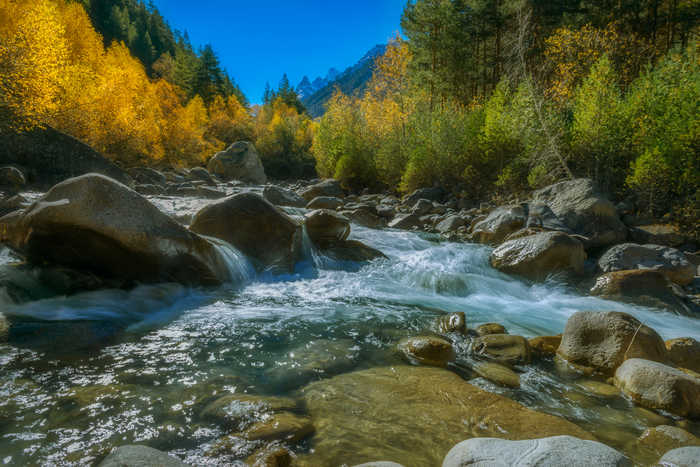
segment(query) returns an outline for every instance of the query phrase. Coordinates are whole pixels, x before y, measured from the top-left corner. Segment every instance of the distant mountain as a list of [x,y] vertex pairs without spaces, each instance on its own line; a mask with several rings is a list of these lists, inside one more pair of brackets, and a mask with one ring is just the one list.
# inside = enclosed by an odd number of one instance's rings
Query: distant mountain
[[[306,76],[297,86],[296,91],[302,102],[309,112],[313,118],[323,116],[325,103],[331,98],[336,86],[347,95],[356,96],[361,95],[366,87],[367,81],[371,78],[376,58],[384,54],[386,50],[386,45],[377,45],[364,55],[359,62],[340,73],[332,67],[325,79],[317,78],[311,83]],[[331,77],[334,71],[336,76]],[[317,87],[318,83],[323,85]]]
[[330,68],[325,78],[318,77],[311,83],[306,75],[297,86],[295,90],[300,100],[309,97],[316,92],[337,78],[340,73],[336,68]]

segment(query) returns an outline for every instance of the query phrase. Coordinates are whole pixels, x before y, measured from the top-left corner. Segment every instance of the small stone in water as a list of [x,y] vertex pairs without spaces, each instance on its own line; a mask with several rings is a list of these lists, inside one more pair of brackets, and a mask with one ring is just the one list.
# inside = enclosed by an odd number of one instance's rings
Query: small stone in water
[[476,328],[476,331],[479,336],[482,336],[496,334],[507,334],[506,328],[501,325],[497,323],[486,323]]
[[452,333],[465,334],[467,330],[466,325],[466,321],[464,312],[455,312],[439,318],[437,325],[439,332],[444,333]]

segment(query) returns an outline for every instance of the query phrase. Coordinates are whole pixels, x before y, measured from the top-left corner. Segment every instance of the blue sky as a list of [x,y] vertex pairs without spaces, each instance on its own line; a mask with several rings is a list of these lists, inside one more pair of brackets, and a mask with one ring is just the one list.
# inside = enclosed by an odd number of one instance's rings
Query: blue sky
[[285,72],[295,87],[306,74],[311,81],[318,76],[325,76],[329,68],[334,67],[341,71],[355,63],[375,45],[383,43],[396,31],[400,31],[400,17],[406,0],[357,0],[353,1],[273,0],[241,1],[209,0],[155,0],[154,3],[173,29],[186,30],[194,47],[211,43],[220,60],[252,103],[260,103],[266,80],[275,88]]

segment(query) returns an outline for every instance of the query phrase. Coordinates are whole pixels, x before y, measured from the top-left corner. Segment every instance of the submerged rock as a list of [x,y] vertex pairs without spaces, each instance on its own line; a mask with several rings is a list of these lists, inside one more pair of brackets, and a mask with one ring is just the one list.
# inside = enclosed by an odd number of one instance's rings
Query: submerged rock
[[595,285],[591,289],[591,295],[598,296],[611,300],[622,301],[639,305],[672,310],[687,316],[691,314],[681,300],[670,290],[671,284],[668,278],[660,272],[646,269],[618,271],[606,273],[598,278]]
[[444,339],[433,337],[410,337],[402,340],[397,344],[397,349],[406,357],[411,361],[415,361],[426,365],[445,366],[455,357],[455,354],[452,345]]
[[30,263],[50,262],[92,272],[98,276],[129,281],[173,281],[188,285],[216,285],[226,279],[228,273],[223,259],[213,245],[195,233],[191,232],[166,215],[139,194],[105,176],[93,173],[59,183],[23,212],[16,212],[0,219],[0,241]]
[[684,430],[677,427],[665,425],[659,426],[647,429],[639,438],[636,443],[640,448],[650,451],[657,457],[661,456],[671,450],[683,447],[694,446],[700,446],[700,439]]
[[638,358],[633,358],[624,362],[617,370],[615,374],[615,385],[626,395],[636,402],[647,408],[662,410],[678,416],[696,419],[700,418],[700,381],[664,364]]
[[563,223],[575,234],[585,237],[583,241],[585,249],[593,249],[615,244],[624,241],[627,236],[627,230],[625,225],[620,219],[613,204],[597,190],[595,183],[588,179],[578,179],[569,181],[563,181],[534,192],[531,196],[535,202],[546,204]]
[[315,428],[308,418],[291,413],[284,413],[274,414],[271,419],[256,424],[241,433],[236,435],[250,441],[274,441],[294,443],[300,441],[315,431]]
[[139,445],[130,445],[120,447],[113,451],[98,467],[188,467],[189,465],[182,462],[175,458],[155,449]]
[[295,462],[296,467],[328,465],[359,464],[385,458],[404,465],[421,466],[441,465],[446,451],[465,438],[495,436],[508,439],[525,439],[566,434],[584,439],[594,439],[589,433],[572,423],[557,417],[537,412],[509,399],[483,390],[466,382],[453,372],[438,367],[395,364],[389,367],[380,367],[344,374],[330,379],[312,383],[301,390],[308,411],[317,430],[314,439],[314,452],[300,452]]
[[626,359],[641,358],[658,362],[664,362],[666,358],[666,348],[663,340],[658,333],[627,313],[611,311],[580,311],[573,314],[567,321],[557,353],[561,357],[568,362],[585,370],[599,372],[605,375],[613,375]]
[[293,462],[293,458],[287,449],[283,447],[275,446],[274,444],[257,453],[247,460],[245,463],[254,467],[290,467]]
[[506,366],[495,362],[485,361],[471,361],[467,366],[481,377],[492,382],[508,387],[518,388],[521,384],[519,375],[515,372]]
[[683,253],[673,248],[656,245],[641,245],[627,243],[611,247],[597,263],[603,272],[608,272],[624,270],[649,269],[665,274],[671,281],[679,285],[684,286],[691,283],[697,273],[697,268],[689,262]]
[[443,467],[465,467],[469,466],[480,467],[524,466],[553,467],[588,467],[592,466],[601,467],[632,467],[631,462],[623,455],[611,448],[599,442],[579,439],[569,436],[557,436],[548,438],[517,441],[511,441],[494,438],[475,438],[464,441],[455,446],[448,454],[443,463]]
[[505,242],[493,251],[490,256],[491,265],[502,272],[519,275],[534,280],[543,279],[552,274],[564,274],[574,277],[584,276],[583,260],[586,256],[581,242],[562,232],[545,232]]
[[267,180],[261,160],[253,144],[248,142],[239,141],[232,143],[226,150],[221,151],[214,155],[208,163],[207,167],[208,173],[220,175],[225,182],[236,180],[251,184],[258,185],[265,184]]
[[274,271],[279,270],[287,272],[293,272],[295,263],[301,259],[302,229],[297,222],[257,194],[251,193],[239,193],[211,203],[196,214],[190,227],[191,231],[204,235],[221,239],[231,244],[253,261],[261,269],[270,268]]

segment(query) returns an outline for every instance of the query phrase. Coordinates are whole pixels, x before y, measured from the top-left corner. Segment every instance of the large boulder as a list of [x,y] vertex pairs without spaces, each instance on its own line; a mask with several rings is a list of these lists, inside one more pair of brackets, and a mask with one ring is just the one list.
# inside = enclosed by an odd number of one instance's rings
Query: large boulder
[[620,243],[626,239],[627,233],[626,227],[617,214],[614,204],[598,191],[594,182],[587,179],[577,179],[569,181],[563,181],[534,192],[532,197],[535,202],[546,204],[563,223],[576,234],[585,237],[584,246],[587,250]]
[[226,279],[227,271],[223,258],[211,243],[177,223],[136,192],[103,175],[87,174],[58,184],[23,212],[16,212],[0,219],[0,242],[31,263],[49,262],[87,270],[99,276],[130,281],[173,281],[185,284],[214,285]]
[[302,229],[300,224],[257,194],[247,192],[233,195],[213,202],[197,213],[190,227],[193,232],[223,240],[231,244],[253,261],[259,269],[281,270],[287,272],[293,272],[295,263],[301,259],[302,249]]
[[317,187],[322,189],[327,196],[331,196],[343,199],[345,198],[345,194],[338,180],[334,179],[326,179],[314,185]]
[[569,436],[557,436],[548,438],[512,441],[495,438],[475,438],[464,441],[456,445],[447,455],[442,465],[444,467],[498,467],[507,466],[568,467],[631,467],[632,463],[626,457],[615,450],[599,442],[579,439]]
[[497,437],[515,440],[567,435],[583,439],[595,440],[592,435],[576,425],[557,417],[532,410],[512,400],[481,389],[465,381],[453,371],[434,366],[393,364],[339,375],[329,379],[318,380],[306,386],[301,394],[316,430],[314,452],[300,451],[294,465],[310,466],[351,465],[383,459],[388,459],[406,466],[440,466],[446,452],[466,438]]
[[301,208],[305,207],[307,203],[306,200],[293,191],[274,186],[266,186],[263,190],[263,197],[272,204],[278,206],[285,206]]
[[686,431],[674,426],[663,425],[650,428],[644,431],[635,444],[645,450],[650,451],[654,456],[658,457],[671,450],[683,447],[692,446],[700,447],[700,439]]
[[691,283],[697,273],[697,268],[689,262],[683,253],[676,249],[657,245],[640,245],[629,243],[613,246],[600,258],[598,265],[603,272],[640,269],[650,269],[663,273],[673,282],[679,285],[684,286]]
[[340,242],[331,244],[322,249],[321,251],[325,256],[338,261],[365,262],[380,258],[387,258],[382,252],[355,240],[346,240]]
[[111,452],[109,456],[98,466],[101,467],[188,467],[189,465],[182,462],[175,458],[155,449],[149,447],[138,445],[126,445],[118,448]]
[[609,272],[599,277],[589,293],[595,296],[599,296],[605,299],[628,302],[638,305],[672,310],[687,316],[691,314],[687,307],[682,302],[671,290],[672,285],[665,275],[657,271],[645,269]]
[[22,172],[15,167],[9,166],[0,167],[0,192],[4,192],[13,197],[20,189],[26,185],[26,181]]
[[126,170],[127,173],[132,177],[139,183],[146,184],[156,184],[165,187],[167,183],[167,179],[163,173],[154,169],[142,167],[134,167]]
[[24,132],[3,131],[0,136],[3,143],[0,147],[0,160],[5,164],[17,164],[27,169],[26,180],[29,184],[35,184],[42,188],[48,189],[56,184],[71,178],[90,173],[98,173],[104,175],[128,186],[133,186],[133,179],[115,164],[84,143],[62,132],[47,126],[43,128],[37,127],[31,130]]
[[444,194],[444,190],[441,188],[434,187],[436,188],[422,188],[415,191],[410,195],[403,199],[404,204],[409,206],[413,206],[421,199],[425,199],[431,201],[436,201],[441,198]]
[[455,353],[451,344],[444,339],[433,337],[411,337],[403,339],[397,344],[397,350],[406,357],[410,361],[428,365],[441,366],[446,366],[455,357]]
[[330,196],[318,196],[309,202],[306,207],[308,209],[335,209],[343,206],[343,202],[339,198]]
[[349,219],[343,215],[329,210],[319,209],[305,215],[305,223],[306,233],[314,244],[320,248],[325,248],[333,244],[346,240],[350,233],[351,229]]
[[212,177],[210,172],[206,169],[202,167],[193,167],[188,173],[187,179],[190,181],[201,181],[205,182],[208,186],[216,187],[217,185]]
[[416,227],[422,229],[423,225],[420,219],[417,215],[413,214],[405,213],[398,213],[388,225],[391,228],[399,229],[404,230],[410,230]]
[[656,467],[700,467],[700,447],[691,446],[693,447],[684,447],[671,450],[662,456]]
[[491,265],[498,270],[510,274],[516,274],[534,280],[543,279],[553,274],[563,274],[573,277],[582,277],[584,272],[583,261],[586,256],[581,242],[562,232],[544,232],[505,242],[493,251],[490,256]]
[[635,317],[626,313],[611,311],[580,311],[573,314],[567,321],[557,354],[571,364],[586,370],[598,372],[604,375],[613,375],[626,359],[641,358],[663,363],[666,358],[666,349],[664,341],[656,331],[638,321]]
[[629,233],[630,241],[635,243],[644,244],[653,244],[671,247],[677,247],[685,243],[686,237],[682,234],[677,226],[665,224],[640,226],[630,229]]
[[665,344],[667,351],[667,358],[670,363],[677,366],[700,374],[700,342],[692,338],[685,337],[683,338],[677,338],[666,341]]
[[477,223],[472,230],[472,237],[473,241],[483,244],[500,244],[509,235],[522,229],[525,225],[528,218],[528,212],[524,205],[517,204],[513,205],[501,206],[490,213],[487,218]]
[[261,160],[253,144],[248,142],[239,141],[232,144],[225,150],[221,151],[214,155],[207,165],[207,169],[210,173],[220,175],[224,181],[238,180],[246,183],[258,185],[265,184],[267,180]]
[[648,408],[665,411],[681,417],[696,419],[700,418],[700,380],[692,377],[678,370],[663,364],[639,358],[633,358],[624,362],[617,370],[615,374],[614,383],[623,393],[634,401]]

